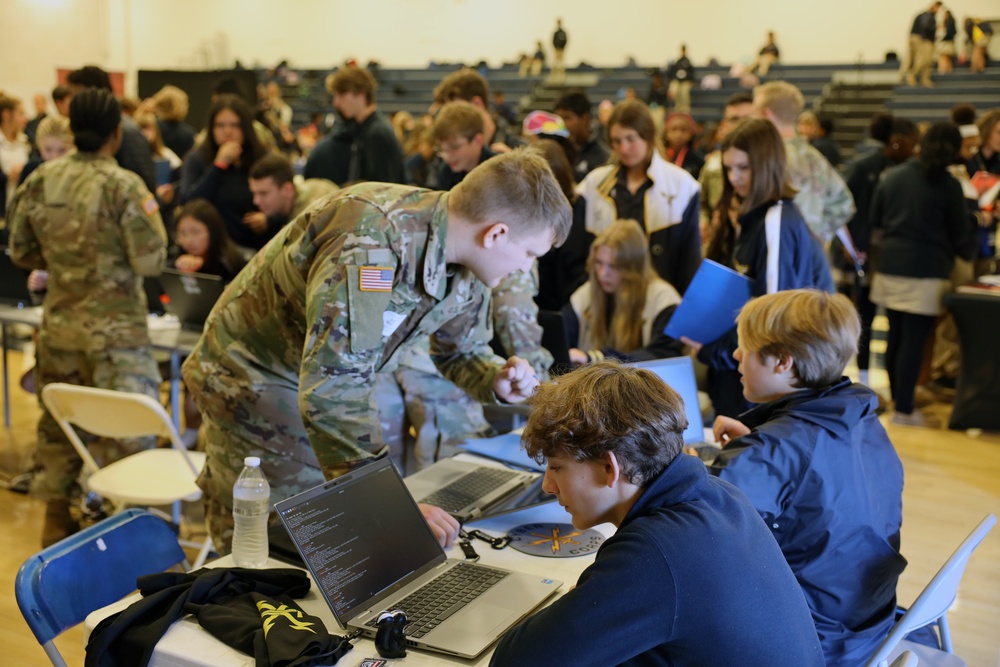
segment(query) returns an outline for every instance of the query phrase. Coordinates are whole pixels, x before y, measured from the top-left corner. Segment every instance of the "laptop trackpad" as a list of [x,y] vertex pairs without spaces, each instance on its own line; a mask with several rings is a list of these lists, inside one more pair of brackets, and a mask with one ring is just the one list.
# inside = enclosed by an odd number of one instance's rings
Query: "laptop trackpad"
[[480,601],[472,604],[461,610],[440,628],[450,634],[472,637],[479,636],[491,637],[499,634],[516,621],[519,614],[511,609]]

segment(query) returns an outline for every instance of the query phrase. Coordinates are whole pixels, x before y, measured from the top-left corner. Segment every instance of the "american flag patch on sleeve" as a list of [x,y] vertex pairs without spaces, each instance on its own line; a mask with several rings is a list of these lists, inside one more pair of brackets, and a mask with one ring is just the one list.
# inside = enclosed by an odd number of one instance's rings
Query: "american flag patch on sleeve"
[[142,209],[147,215],[151,215],[158,211],[159,207],[157,201],[154,196],[150,193],[143,201],[141,205]]
[[365,291],[391,292],[392,288],[394,273],[394,269],[382,267],[360,267],[360,290]]

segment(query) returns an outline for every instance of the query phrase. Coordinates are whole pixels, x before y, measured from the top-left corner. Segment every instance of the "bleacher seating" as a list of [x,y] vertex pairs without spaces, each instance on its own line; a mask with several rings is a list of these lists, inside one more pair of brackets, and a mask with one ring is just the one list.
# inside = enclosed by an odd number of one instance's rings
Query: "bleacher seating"
[[[837,127],[834,136],[846,157],[850,157],[852,146],[862,139],[872,115],[884,107],[920,122],[946,119],[950,107],[959,102],[969,102],[982,109],[1000,106],[1000,80],[996,66],[981,75],[974,75],[960,68],[950,75],[934,75],[934,88],[916,88],[899,85],[896,63],[775,64],[764,81],[785,80],[798,86],[806,99],[806,107],[827,112],[833,115]],[[380,68],[379,73],[378,107],[387,114],[406,111],[416,116],[425,113],[433,100],[433,89],[443,77],[461,67],[456,64],[433,64],[423,69]],[[585,80],[584,88],[595,104],[604,99],[618,100],[629,86],[641,100],[648,93],[650,67],[638,66],[612,67],[584,67],[567,70],[568,83]],[[557,86],[546,89],[548,70],[537,76],[520,77],[515,64],[482,70],[493,91],[502,90],[523,115],[534,108],[549,106],[563,88]],[[305,125],[313,113],[331,111],[329,95],[323,83],[330,70],[301,70],[293,84],[282,84],[283,95],[294,111],[293,126]],[[699,66],[697,70],[697,81],[710,74],[719,75],[722,85],[718,90],[702,90],[697,84],[692,90],[692,115],[698,122],[719,122],[726,98],[741,89],[739,80],[731,76],[729,66]],[[261,71],[258,78],[265,80],[265,73]]]

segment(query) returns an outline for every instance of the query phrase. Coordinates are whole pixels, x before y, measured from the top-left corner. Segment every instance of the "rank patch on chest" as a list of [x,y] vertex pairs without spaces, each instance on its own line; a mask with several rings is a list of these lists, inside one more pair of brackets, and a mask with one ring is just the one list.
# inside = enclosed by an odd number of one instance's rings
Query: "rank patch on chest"
[[360,267],[359,286],[361,291],[391,292],[392,288],[394,273],[394,269],[382,267]]

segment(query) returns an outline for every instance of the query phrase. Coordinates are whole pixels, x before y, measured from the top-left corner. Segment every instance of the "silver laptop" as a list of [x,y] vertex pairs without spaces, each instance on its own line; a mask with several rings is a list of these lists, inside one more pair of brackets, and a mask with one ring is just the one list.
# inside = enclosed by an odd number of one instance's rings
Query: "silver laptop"
[[417,502],[438,506],[462,522],[493,514],[491,509],[536,484],[540,487],[542,477],[539,473],[513,470],[447,458],[406,477],[404,483]]
[[[345,628],[361,630],[365,636],[375,637],[377,616],[383,611],[401,609],[408,614],[407,646],[472,658],[482,653],[500,636],[556,592],[563,582],[447,558],[389,459],[382,459],[277,504],[276,510],[338,622]],[[414,599],[443,579],[480,580],[478,598],[461,592],[458,600],[430,602],[434,606],[448,605],[437,613],[421,609]]]
[[701,413],[693,362],[689,355],[634,363],[633,366],[651,371],[660,377],[669,386],[680,395],[684,403],[688,425],[683,434],[685,446],[694,448],[704,461],[713,461],[720,450],[719,444],[704,442],[704,425]]

